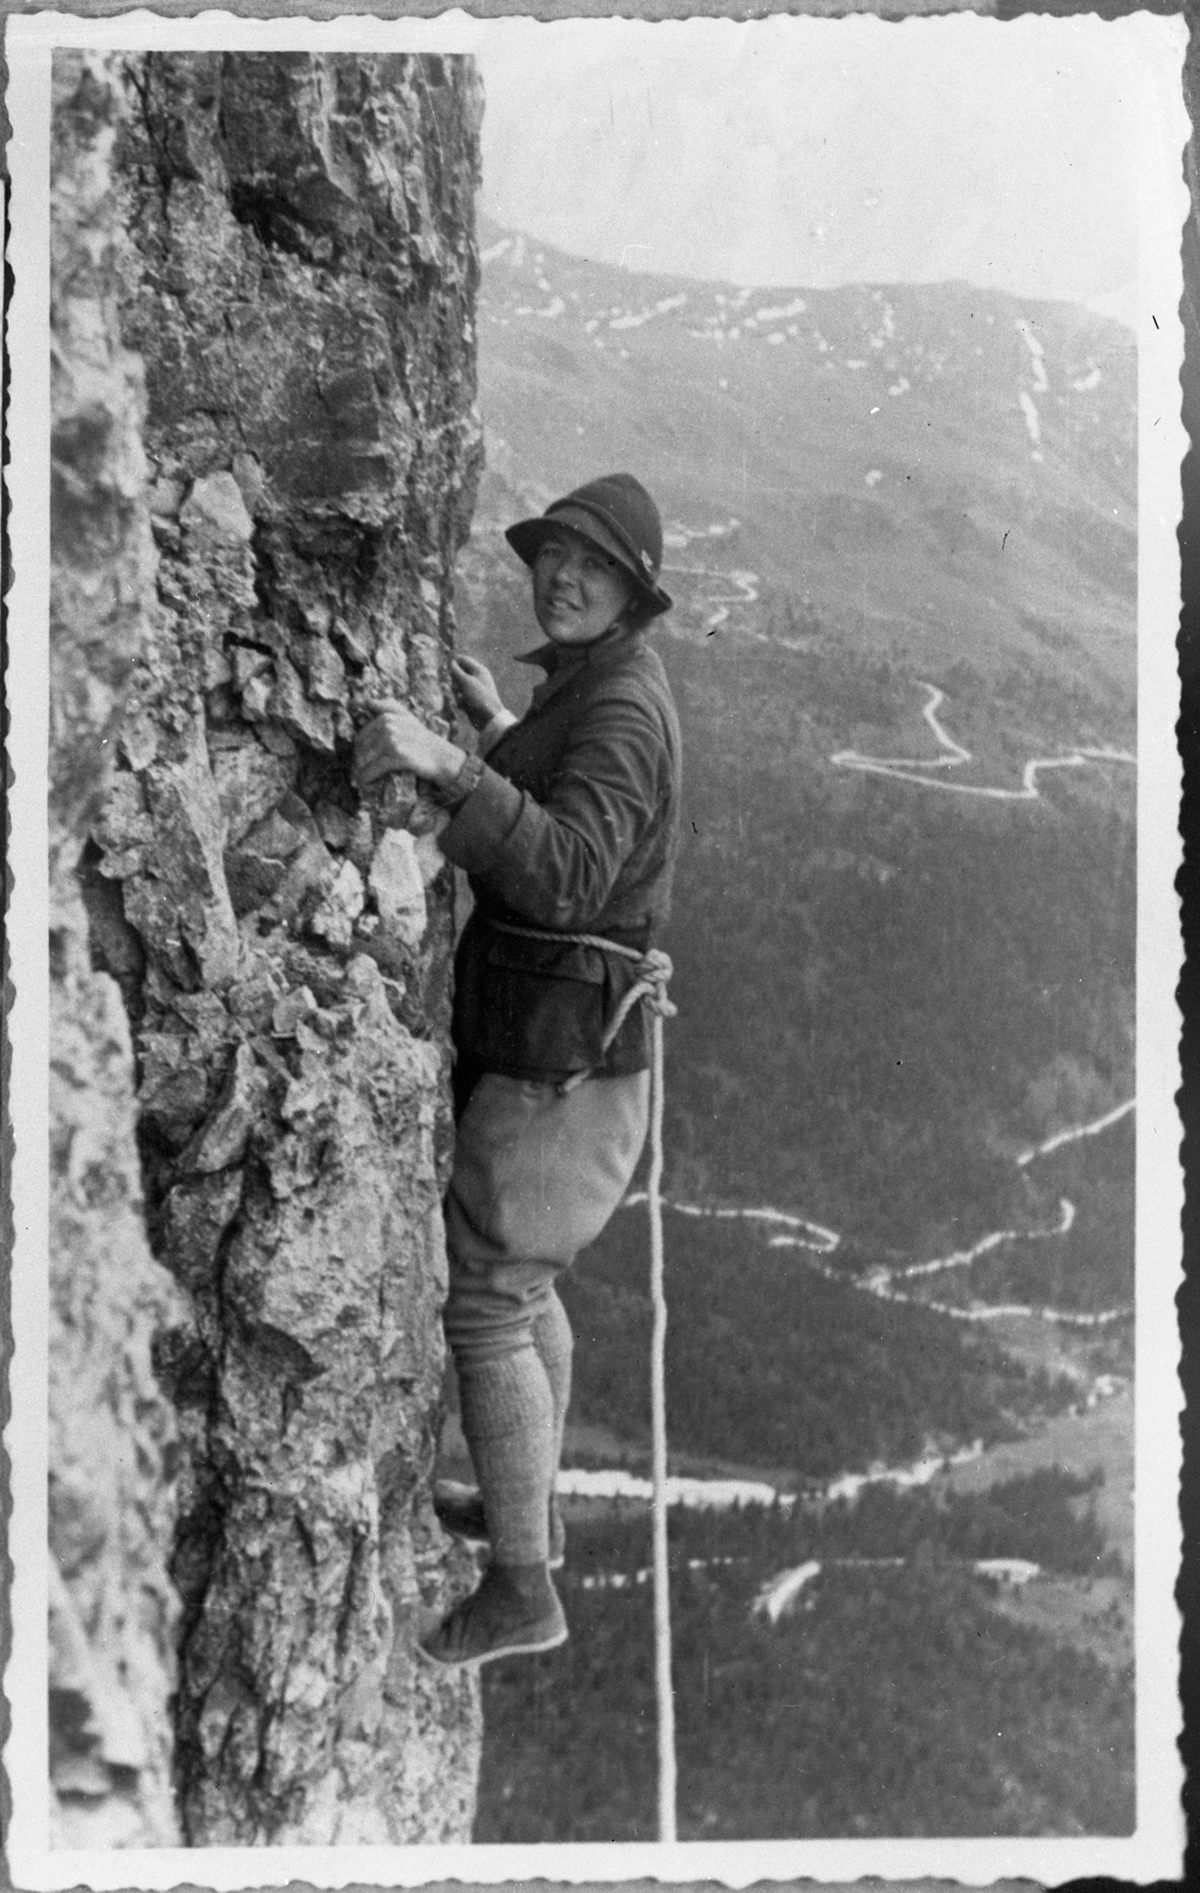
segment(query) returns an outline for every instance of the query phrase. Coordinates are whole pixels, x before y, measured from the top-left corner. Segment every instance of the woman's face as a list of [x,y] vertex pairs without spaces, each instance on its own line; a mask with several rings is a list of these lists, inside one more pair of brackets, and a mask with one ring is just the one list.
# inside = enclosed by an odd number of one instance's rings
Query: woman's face
[[534,612],[542,632],[556,645],[583,646],[598,640],[617,622],[634,593],[634,583],[619,561],[564,527],[548,533],[536,555],[532,569]]

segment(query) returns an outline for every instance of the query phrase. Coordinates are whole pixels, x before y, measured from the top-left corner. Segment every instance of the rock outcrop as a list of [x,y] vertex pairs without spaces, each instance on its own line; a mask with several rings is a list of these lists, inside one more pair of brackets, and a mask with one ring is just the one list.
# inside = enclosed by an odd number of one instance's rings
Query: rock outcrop
[[177,1840],[170,1787],[169,1712],[176,1610],[165,1567],[172,1529],[167,1461],[174,1428],[151,1367],[151,1338],[176,1306],[170,1278],[152,1261],[143,1229],[129,1031],[120,992],[109,974],[93,969],[77,874],[82,838],[100,808],[126,686],[152,611],[154,558],[145,506],[140,366],[119,341],[117,296],[121,236],[110,161],[124,102],[103,61],[76,53],[55,62],[52,229],[52,499],[50,796],[50,1382],[49,1389],[50,1765],[57,1841],[70,1846],[161,1845]]
[[418,1600],[440,1601],[455,1576],[425,1497],[440,1409],[444,1259],[439,1205],[447,1145],[447,993],[453,886],[433,840],[437,813],[401,778],[362,798],[351,781],[352,739],[380,699],[400,699],[441,730],[451,728],[452,561],[468,527],[479,456],[473,369],[479,86],[469,61],[428,56],[145,54],[118,66],[129,108],[114,156],[124,229],[122,336],[144,363],[150,517],[158,556],[155,613],[125,694],[116,768],[82,868],[94,954],[120,985],[133,1035],[138,1129],[151,1249],[178,1282],[186,1309],[160,1336],[155,1360],[176,1412],[180,1468],[172,1572],[181,1600],[174,1763],[184,1837],[190,1844],[395,1844],[468,1838],[478,1754],[476,1685],[414,1665],[410,1622]]

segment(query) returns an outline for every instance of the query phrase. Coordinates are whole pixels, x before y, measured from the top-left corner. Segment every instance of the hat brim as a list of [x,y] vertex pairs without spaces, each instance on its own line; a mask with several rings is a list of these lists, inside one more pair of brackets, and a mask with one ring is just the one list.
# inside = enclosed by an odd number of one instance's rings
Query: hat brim
[[608,556],[616,559],[635,585],[638,596],[652,615],[659,615],[673,608],[674,600],[661,586],[650,581],[632,561],[624,548],[596,522],[586,518],[568,520],[551,515],[523,520],[506,529],[505,538],[527,567],[532,565],[542,544],[551,533],[566,530],[594,545]]

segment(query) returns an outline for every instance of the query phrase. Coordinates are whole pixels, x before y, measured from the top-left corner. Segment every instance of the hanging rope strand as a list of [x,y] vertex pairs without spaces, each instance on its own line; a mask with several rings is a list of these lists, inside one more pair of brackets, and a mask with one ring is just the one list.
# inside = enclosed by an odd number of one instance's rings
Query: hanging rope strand
[[[669,956],[656,948],[643,952],[597,935],[549,932],[491,920],[495,930],[525,938],[585,946],[637,962],[637,977],[607,1023],[601,1046],[606,1052],[635,1003],[646,1002],[651,1018],[650,1167],[647,1196],[650,1231],[652,1324],[651,1362],[652,1486],[655,1673],[658,1744],[658,1820],[660,1841],[667,1845],[676,1842],[676,1763],[667,1523],[667,1449],[665,1375],[666,1300],[665,1296],[661,1188],[663,1165],[664,1068],[663,1023],[678,1012],[665,991],[673,970]],[[567,1080],[561,1089],[568,1089],[588,1076],[586,1071]]]
[[664,1090],[663,1049],[663,1012],[657,1011],[652,1022],[651,1160],[648,1188],[648,1207],[651,1247],[651,1291],[653,1310],[651,1385],[655,1653],[658,1736],[659,1838],[665,1845],[676,1842],[676,1760],[672,1673],[666,1490],[667,1456],[665,1378],[665,1346],[667,1308],[665,1296],[661,1193],[663,1161],[663,1112]]

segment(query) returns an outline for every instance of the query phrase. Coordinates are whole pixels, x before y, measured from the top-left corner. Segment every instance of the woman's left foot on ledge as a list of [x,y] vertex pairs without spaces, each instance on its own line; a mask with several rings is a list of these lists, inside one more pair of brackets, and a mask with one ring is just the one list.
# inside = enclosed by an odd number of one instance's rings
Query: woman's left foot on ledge
[[478,1589],[444,1615],[431,1611],[422,1612],[416,1647],[423,1659],[442,1667],[478,1665],[507,1656],[535,1654],[554,1649],[566,1641],[569,1632],[562,1607],[545,1566],[513,1567],[490,1565]]

